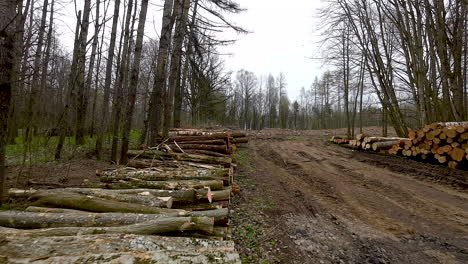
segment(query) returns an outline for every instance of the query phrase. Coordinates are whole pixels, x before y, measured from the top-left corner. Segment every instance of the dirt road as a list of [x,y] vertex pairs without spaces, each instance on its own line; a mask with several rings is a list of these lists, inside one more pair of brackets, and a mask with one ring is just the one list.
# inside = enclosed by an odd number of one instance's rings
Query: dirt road
[[236,198],[232,219],[236,241],[245,263],[468,263],[468,172],[448,169],[401,158],[370,153],[357,152],[325,143],[323,137],[315,136],[286,137],[253,138],[242,157],[239,176],[242,194]]

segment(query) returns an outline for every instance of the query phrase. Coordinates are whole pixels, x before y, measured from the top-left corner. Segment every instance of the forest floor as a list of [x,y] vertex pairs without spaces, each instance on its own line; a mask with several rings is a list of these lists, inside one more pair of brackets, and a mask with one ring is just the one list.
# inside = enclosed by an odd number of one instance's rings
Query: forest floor
[[[236,156],[239,167],[236,178],[241,187],[241,194],[234,198],[231,215],[234,239],[244,263],[468,263],[468,172],[422,163],[408,159],[374,153],[358,152],[326,143],[326,135],[339,134],[345,131],[318,131],[302,132],[268,130],[253,134],[247,148],[241,149]],[[368,133],[379,134],[378,128]]]

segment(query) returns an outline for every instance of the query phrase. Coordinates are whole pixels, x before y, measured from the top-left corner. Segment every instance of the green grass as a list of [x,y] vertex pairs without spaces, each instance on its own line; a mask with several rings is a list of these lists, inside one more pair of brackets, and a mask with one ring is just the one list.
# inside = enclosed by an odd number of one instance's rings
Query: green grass
[[[24,137],[19,137],[15,138],[15,144],[7,145],[6,152],[6,157],[8,164],[18,165],[23,163],[28,164],[37,164],[49,162],[54,160],[55,151],[58,143],[59,137],[52,137],[36,136],[31,139],[30,144],[26,144]],[[85,139],[85,144],[80,146],[75,145],[74,137],[66,137],[62,152],[62,159],[68,160],[84,156],[89,153],[94,153],[97,136],[91,137],[87,136]],[[130,135],[130,148],[134,148],[138,147],[139,139],[141,135],[139,131],[132,131]],[[104,148],[110,148],[110,138],[108,137],[104,143]]]

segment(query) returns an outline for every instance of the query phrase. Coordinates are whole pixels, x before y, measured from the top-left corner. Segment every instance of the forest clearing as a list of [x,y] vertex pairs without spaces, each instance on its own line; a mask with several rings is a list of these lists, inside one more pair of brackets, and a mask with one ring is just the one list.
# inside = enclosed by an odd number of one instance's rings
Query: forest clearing
[[[75,263],[92,262],[152,260],[158,263],[220,263],[293,263],[340,263],[465,263],[468,259],[467,245],[468,241],[468,172],[394,155],[345,148],[328,142],[329,137],[346,133],[344,129],[302,131],[270,129],[249,133],[249,139],[238,137],[231,165],[225,150],[211,153],[216,159],[196,154],[189,160],[157,157],[152,151],[131,151],[129,165],[119,168],[105,162],[87,159],[58,163],[32,165],[29,183],[22,180],[15,186],[18,168],[9,168],[8,181],[10,200],[13,211],[0,211],[3,238],[0,253],[7,263],[21,263],[34,260],[38,263]],[[218,136],[195,136],[186,134],[171,138],[183,149],[198,141],[201,148],[220,143]],[[214,229],[207,224],[180,232],[179,229],[187,217],[214,218]],[[158,231],[156,222],[164,219],[174,221],[173,232]],[[136,231],[130,227],[135,222],[153,221],[154,228]],[[44,245],[24,255],[19,249],[37,243]],[[91,201],[78,204],[72,194],[93,197]],[[365,134],[377,134],[380,128],[364,128]],[[163,232],[158,236],[145,236],[140,232]],[[207,199],[208,185],[213,196],[211,204]],[[115,208],[130,203],[145,206]],[[110,207],[102,201],[121,201]],[[143,254],[137,249],[148,243]],[[63,242],[70,246],[56,250]],[[171,205],[165,200],[161,196],[170,197]],[[74,251],[76,246],[82,247],[84,251]],[[206,157],[197,162],[193,157]],[[195,178],[201,186],[193,186]],[[165,184],[172,181],[177,188]],[[68,167],[68,174],[64,177],[63,172]],[[90,206],[108,206],[99,209]],[[113,232],[107,229],[121,227]],[[19,234],[30,239],[17,238]],[[220,186],[215,179],[222,179]]]
[[363,263],[372,264],[407,263],[468,263],[468,6],[465,0],[300,0],[289,1],[251,0],[0,0],[0,263],[80,264],[85,263],[262,263]]

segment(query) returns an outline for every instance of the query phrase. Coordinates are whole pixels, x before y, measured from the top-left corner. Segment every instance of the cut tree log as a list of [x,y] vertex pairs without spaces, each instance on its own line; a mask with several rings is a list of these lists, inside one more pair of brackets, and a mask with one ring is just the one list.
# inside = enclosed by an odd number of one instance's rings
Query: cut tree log
[[459,148],[453,148],[452,150],[448,152],[449,156],[455,161],[460,162],[464,159],[465,155],[465,151],[463,149]]
[[377,142],[372,143],[372,149],[375,151],[382,150],[387,150],[391,148],[395,145],[398,144],[399,140],[395,140],[391,141],[387,141]]
[[194,144],[182,144],[177,147],[173,144],[168,144],[169,147],[173,150],[177,152],[183,152],[180,150],[184,150],[183,151],[192,149],[193,150],[203,150],[222,153],[227,153],[228,149],[226,145],[214,145]]
[[93,212],[117,212],[140,213],[156,214],[175,213],[182,213],[185,211],[174,209],[158,208],[132,203],[109,200],[87,195],[69,192],[49,190],[40,190],[31,195],[29,198],[33,206],[55,207],[81,210]]
[[[64,188],[62,189],[55,189],[52,191],[80,193],[84,193],[95,190],[101,192],[105,192],[110,194],[114,196],[119,195],[134,195],[147,197],[151,198],[164,197],[172,197],[173,202],[180,203],[191,203],[197,200],[196,189],[167,190],[145,189],[111,189],[89,188]],[[26,192],[23,192],[23,196],[16,196],[18,197],[27,198],[38,190],[31,189]],[[22,191],[24,190],[14,189],[14,191],[18,194],[17,190]]]
[[249,141],[250,140],[246,137],[240,137],[238,138],[234,138],[233,141],[234,144],[248,143]]
[[[74,215],[79,214],[90,215],[95,214],[102,217],[106,217],[106,215],[109,215],[109,218],[119,218],[122,220],[116,220],[125,223],[126,220],[128,224],[134,223],[139,219],[144,219],[151,220],[160,218],[175,217],[185,217],[189,216],[204,217],[213,217],[215,220],[215,224],[224,224],[228,223],[229,212],[228,208],[219,208],[201,211],[189,211],[180,209],[175,212],[171,213],[155,214],[146,214],[124,213],[96,213],[84,211],[74,210],[64,210],[59,208],[55,208],[37,207],[29,206],[26,211],[29,212],[44,213],[67,214],[72,214]],[[135,218],[139,218],[136,221]]]
[[101,189],[91,188],[69,188],[61,190],[65,192],[67,191],[80,194],[85,195],[117,201],[138,204],[153,207],[167,208],[171,208],[173,203],[173,198],[169,196],[170,197],[157,197],[148,195],[130,194],[125,194],[113,192],[112,190]]
[[218,164],[222,165],[226,167],[230,167],[232,160],[231,158],[218,157],[214,157],[201,155],[182,153],[169,153],[158,151],[147,151],[133,150],[129,150],[126,154],[130,157],[136,157],[152,159],[165,160],[170,159],[181,161],[185,161],[202,163],[211,164]]
[[76,210],[73,209],[57,208],[40,207],[36,206],[28,206],[25,210],[25,212],[47,213],[54,213],[73,214],[88,214],[91,212]]
[[[192,144],[201,145],[226,145],[226,143],[225,139],[216,139],[212,140],[208,140],[190,141],[181,141],[177,143],[181,146],[186,145],[194,145]],[[173,143],[168,141],[169,145],[170,144]]]
[[6,236],[0,248],[0,254],[3,263],[32,263],[47,264],[106,263],[212,263],[214,259],[217,263],[240,264],[240,258],[235,250],[233,241],[220,241],[180,237],[172,237],[112,234],[48,237],[36,237]]
[[160,168],[143,169],[126,168],[109,170],[101,171],[99,170],[95,173],[100,176],[100,182],[112,182],[134,178],[147,181],[157,181],[180,180],[229,180],[230,174],[230,170],[224,168],[211,170],[198,168],[186,169],[176,169],[170,168],[166,169]]
[[71,236],[82,235],[105,234],[126,234],[149,235],[159,234],[171,232],[194,231],[200,231],[207,234],[213,234],[214,218],[210,217],[166,217],[129,225],[102,227],[60,227],[41,229],[24,230],[8,228],[0,228],[2,234],[16,235],[33,237],[46,236]]
[[184,150],[184,152],[189,154],[204,155],[216,157],[222,157],[226,158],[229,157],[229,154],[225,154],[217,152],[212,151],[202,150],[193,149],[191,150]]
[[140,188],[155,189],[168,190],[191,189],[201,189],[209,187],[213,190],[222,190],[225,183],[221,180],[194,181],[187,180],[179,181],[146,181],[134,178],[130,178],[124,181],[109,183],[102,183],[98,184],[84,183],[83,187],[92,188],[115,189],[133,189]]
[[[13,228],[26,229],[51,228],[54,227],[100,227],[119,226],[140,223],[163,218],[185,216],[190,216],[189,212],[182,213],[158,214],[145,214],[123,213],[92,213],[83,211],[73,210],[66,211],[55,208],[33,207],[27,207],[30,209],[26,211],[4,211],[0,212],[0,226]],[[46,209],[56,209],[54,212]],[[36,212],[31,212],[32,210]]]

